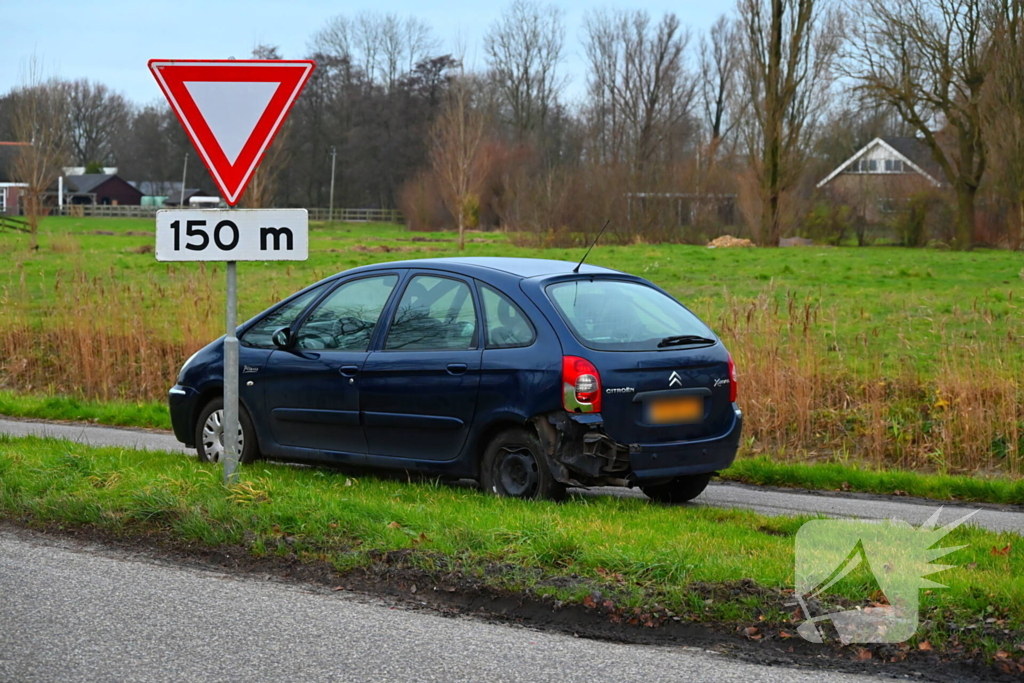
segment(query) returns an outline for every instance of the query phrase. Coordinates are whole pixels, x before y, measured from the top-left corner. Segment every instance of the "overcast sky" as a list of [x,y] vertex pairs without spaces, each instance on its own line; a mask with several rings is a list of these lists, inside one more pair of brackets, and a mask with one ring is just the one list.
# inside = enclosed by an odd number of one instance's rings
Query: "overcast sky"
[[[170,3],[146,3],[111,0],[89,5],[63,0],[44,2],[3,2],[3,38],[0,42],[0,93],[22,82],[25,60],[35,54],[43,63],[46,74],[72,79],[83,77],[101,81],[138,103],[147,103],[162,97],[145,64],[151,58],[246,58],[257,43],[278,45],[285,59],[305,57],[308,39],[330,18],[339,14],[353,15],[364,10],[396,13],[401,16],[414,15],[429,23],[443,43],[443,52],[453,52],[457,39],[467,46],[466,59],[469,66],[483,66],[483,55],[479,46],[484,33],[508,3],[476,0],[357,0],[347,3],[312,0],[295,1],[277,0],[182,0]],[[644,8],[655,17],[672,10],[698,34],[733,3],[703,0],[651,0],[643,3],[617,2],[607,6],[628,9]],[[564,72],[573,78],[567,93],[571,98],[580,95],[586,74],[579,33],[585,11],[596,4],[580,0],[561,0],[554,3],[564,10],[567,33]]]

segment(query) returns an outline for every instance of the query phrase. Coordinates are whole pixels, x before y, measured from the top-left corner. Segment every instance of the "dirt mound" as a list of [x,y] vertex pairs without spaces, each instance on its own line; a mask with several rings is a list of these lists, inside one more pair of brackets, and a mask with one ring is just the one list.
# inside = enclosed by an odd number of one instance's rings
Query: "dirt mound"
[[780,240],[780,247],[791,247],[810,246],[814,246],[813,240],[800,237],[792,237],[790,238],[784,238]]
[[707,248],[723,248],[746,247],[754,247],[755,245],[751,240],[743,238],[737,238],[730,235],[724,235],[713,240],[707,244]]

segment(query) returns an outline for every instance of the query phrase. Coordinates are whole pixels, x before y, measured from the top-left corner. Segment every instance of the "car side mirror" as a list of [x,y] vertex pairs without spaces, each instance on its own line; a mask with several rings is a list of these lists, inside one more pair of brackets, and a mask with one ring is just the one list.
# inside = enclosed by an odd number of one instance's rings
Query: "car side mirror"
[[275,346],[281,349],[287,349],[291,344],[292,339],[291,337],[290,328],[284,327],[275,331],[272,335],[271,340]]

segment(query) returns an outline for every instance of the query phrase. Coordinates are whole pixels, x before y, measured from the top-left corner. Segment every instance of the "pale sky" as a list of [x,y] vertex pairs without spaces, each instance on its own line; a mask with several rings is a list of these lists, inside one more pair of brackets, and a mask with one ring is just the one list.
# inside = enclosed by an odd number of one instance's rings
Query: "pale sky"
[[[170,3],[149,3],[112,0],[90,5],[62,0],[43,2],[15,2],[11,0],[2,3],[3,38],[0,42],[0,93],[22,82],[25,62],[34,54],[43,64],[45,74],[71,79],[85,77],[102,82],[140,104],[163,98],[146,65],[150,58],[246,58],[257,43],[278,45],[284,58],[305,57],[308,39],[330,18],[339,14],[353,15],[365,10],[416,16],[430,24],[443,44],[441,53],[454,52],[457,41],[466,45],[466,60],[469,67],[483,67],[484,59],[478,44],[492,22],[498,17],[508,2],[472,0],[357,0],[347,3],[313,0],[290,2],[279,0],[182,0]],[[604,5],[575,0],[557,0],[553,3],[564,10],[567,35],[562,71],[573,79],[566,93],[571,97],[581,95],[586,73],[579,33],[586,9],[604,6],[626,9],[644,8],[655,18],[671,10],[698,35],[734,3],[702,0],[651,0],[645,3],[615,2]]]

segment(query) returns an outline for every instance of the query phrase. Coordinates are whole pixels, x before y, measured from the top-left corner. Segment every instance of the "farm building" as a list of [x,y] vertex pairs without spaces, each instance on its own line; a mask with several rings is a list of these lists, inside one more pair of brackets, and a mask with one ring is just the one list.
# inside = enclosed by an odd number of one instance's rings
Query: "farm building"
[[817,185],[836,203],[851,206],[867,223],[879,223],[898,211],[909,198],[922,193],[940,189],[945,186],[940,169],[932,157],[930,149],[920,140],[910,137],[888,137],[875,139],[844,162]]
[[19,195],[22,188],[26,186],[13,176],[13,165],[14,157],[17,152],[17,146],[5,144],[0,146],[0,215],[16,215],[20,213]]
[[138,189],[115,174],[84,174],[80,175],[70,175],[63,179],[64,204],[123,205],[137,206],[141,204],[143,193]]

